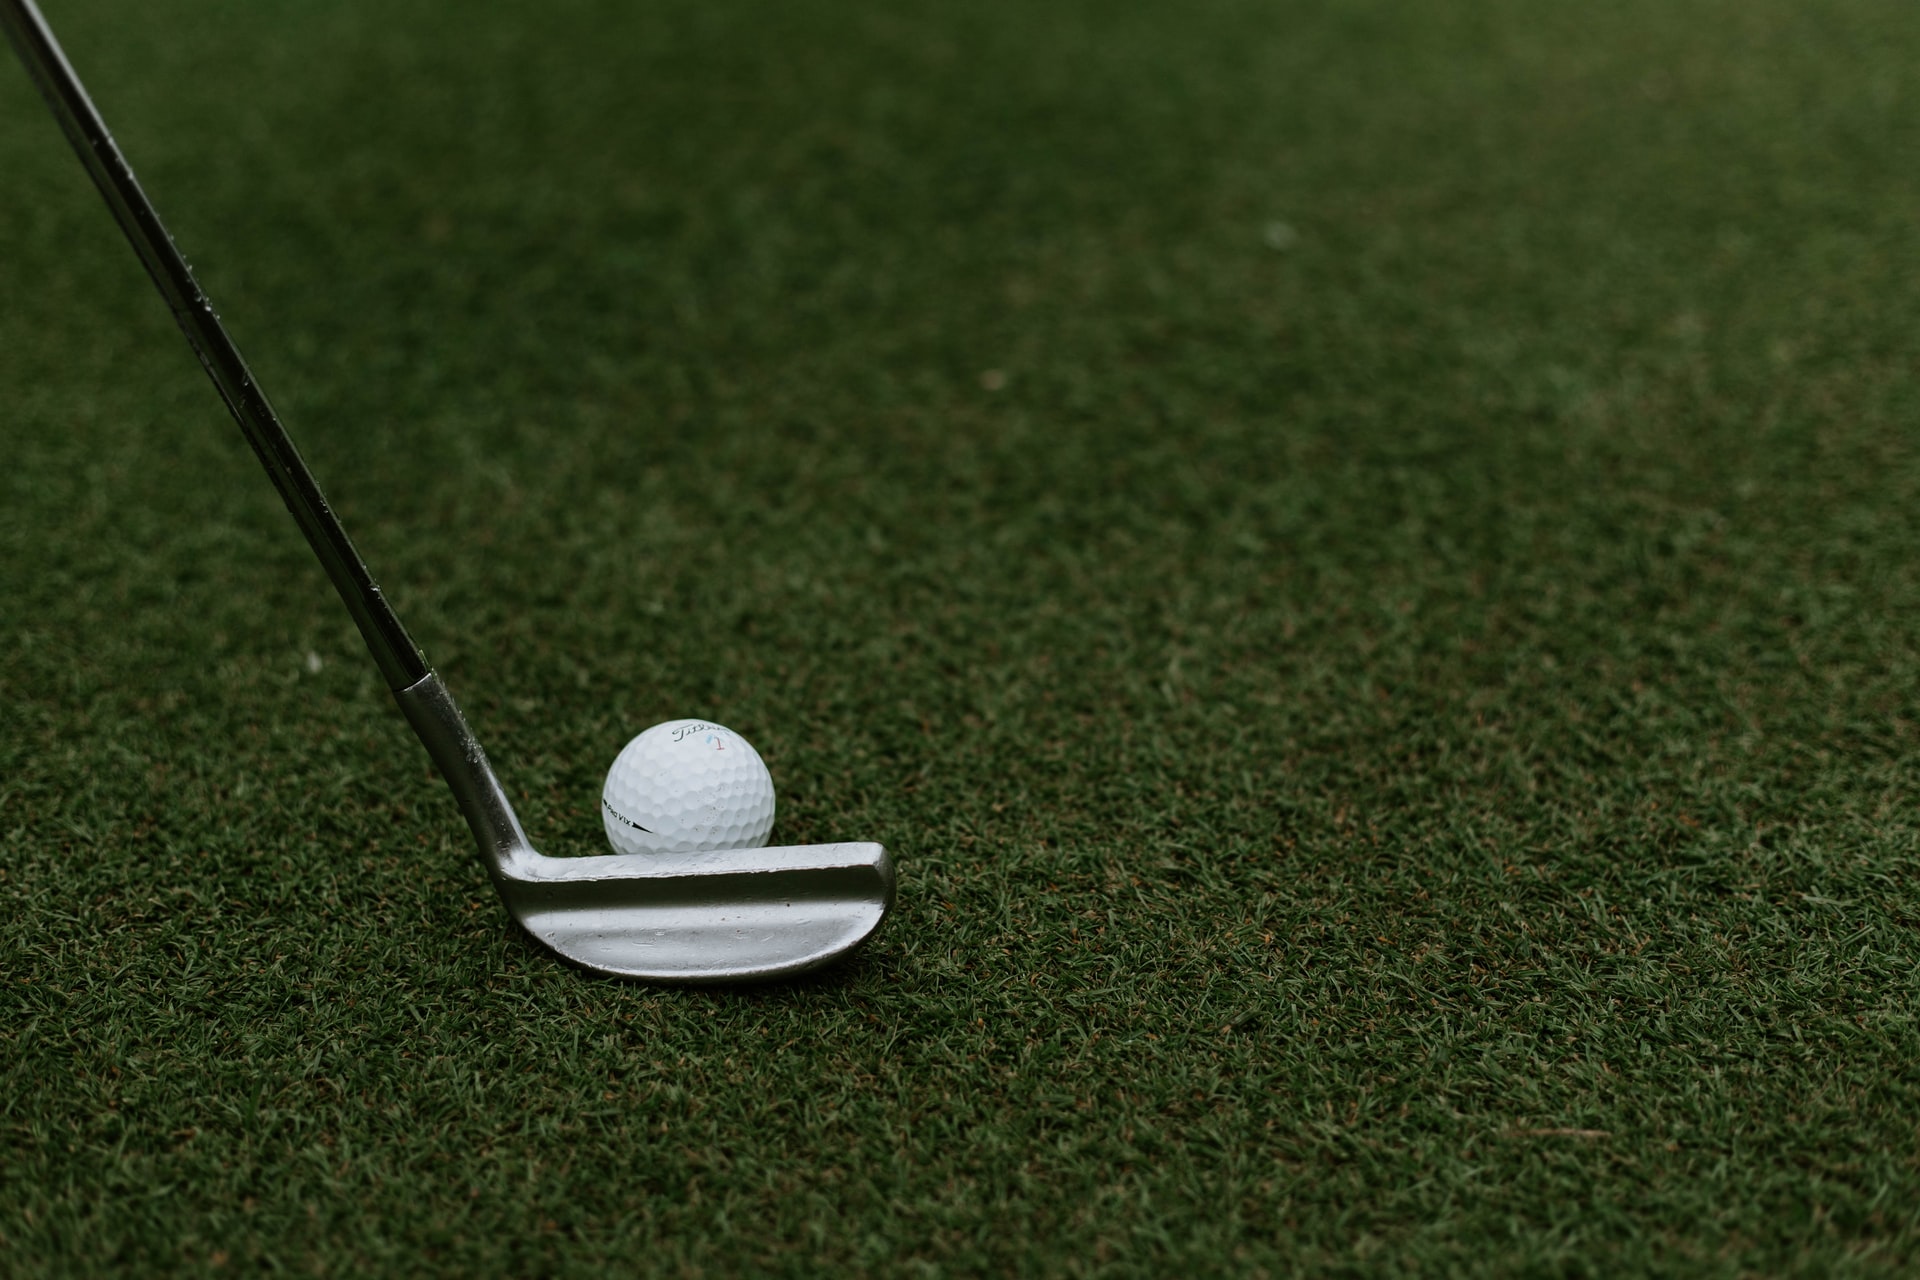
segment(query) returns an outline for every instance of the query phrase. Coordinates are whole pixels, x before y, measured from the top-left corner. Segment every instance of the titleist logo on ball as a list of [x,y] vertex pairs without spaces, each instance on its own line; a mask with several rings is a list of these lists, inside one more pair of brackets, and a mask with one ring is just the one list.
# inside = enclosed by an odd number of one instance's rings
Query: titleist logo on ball
[[685,736],[705,731],[731,732],[722,726],[702,723],[693,723],[680,726],[672,730],[672,738],[676,743],[683,740]]

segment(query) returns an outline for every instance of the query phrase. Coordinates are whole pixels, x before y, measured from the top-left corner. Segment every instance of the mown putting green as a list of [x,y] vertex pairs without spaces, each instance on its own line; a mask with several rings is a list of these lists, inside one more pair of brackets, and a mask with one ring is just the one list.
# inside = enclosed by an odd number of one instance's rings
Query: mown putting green
[[0,1103],[0,1270],[22,1275],[223,1266],[341,1273],[1483,1273],[1896,1274],[1920,1259],[1920,841],[1916,840],[1920,586],[1919,10],[1893,0],[1437,6],[1394,0],[1148,5],[424,5],[46,2],[47,13],[377,573],[475,722],[543,848],[597,853],[600,777],[628,735],[668,716],[712,716],[752,739],[780,785],[779,841],[883,840],[902,870],[897,915],[854,961],[811,981],[744,992],[666,991],[583,979],[513,933],[359,639],[10,53],[0,68]]

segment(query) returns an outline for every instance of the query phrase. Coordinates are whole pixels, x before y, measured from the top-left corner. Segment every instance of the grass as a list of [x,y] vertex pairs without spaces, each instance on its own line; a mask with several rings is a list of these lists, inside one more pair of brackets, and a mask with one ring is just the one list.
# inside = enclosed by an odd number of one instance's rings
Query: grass
[[13,1275],[252,1269],[326,1273],[1884,1275],[1920,1264],[1920,846],[1915,833],[1920,582],[1918,12],[1897,0],[1431,5],[1388,0],[1099,5],[435,4],[46,1],[72,56],[409,625],[464,703],[543,844],[593,850],[600,772],[629,733],[670,715],[714,716],[756,742],[781,787],[779,839],[879,838],[903,869],[898,916],[853,962],[811,981],[742,992],[661,991],[583,979],[513,933],[339,606],[20,73],[0,73],[0,708],[0,1255]]

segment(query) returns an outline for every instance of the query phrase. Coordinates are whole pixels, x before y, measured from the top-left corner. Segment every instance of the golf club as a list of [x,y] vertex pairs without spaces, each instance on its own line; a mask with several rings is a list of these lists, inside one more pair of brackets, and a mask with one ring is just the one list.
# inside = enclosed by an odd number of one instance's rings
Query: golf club
[[685,985],[750,982],[798,974],[824,965],[869,938],[893,902],[895,882],[889,855],[879,843],[859,842],[685,853],[549,858],[533,849],[479,743],[375,582],[133,174],[33,0],[0,0],[1,24],[349,610],[400,707],[449,786],[475,838],[483,862],[510,915],[535,939],[563,959],[595,973]]

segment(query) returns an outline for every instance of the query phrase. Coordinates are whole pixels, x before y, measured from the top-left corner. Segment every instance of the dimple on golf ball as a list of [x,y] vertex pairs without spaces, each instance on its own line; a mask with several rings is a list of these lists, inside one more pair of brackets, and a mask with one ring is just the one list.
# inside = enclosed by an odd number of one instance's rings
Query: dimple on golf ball
[[602,817],[610,843],[620,853],[676,853],[759,847],[765,844],[774,822],[775,799],[771,776],[755,749],[735,732],[706,720],[684,719],[655,724],[628,742],[610,768],[603,787]]

